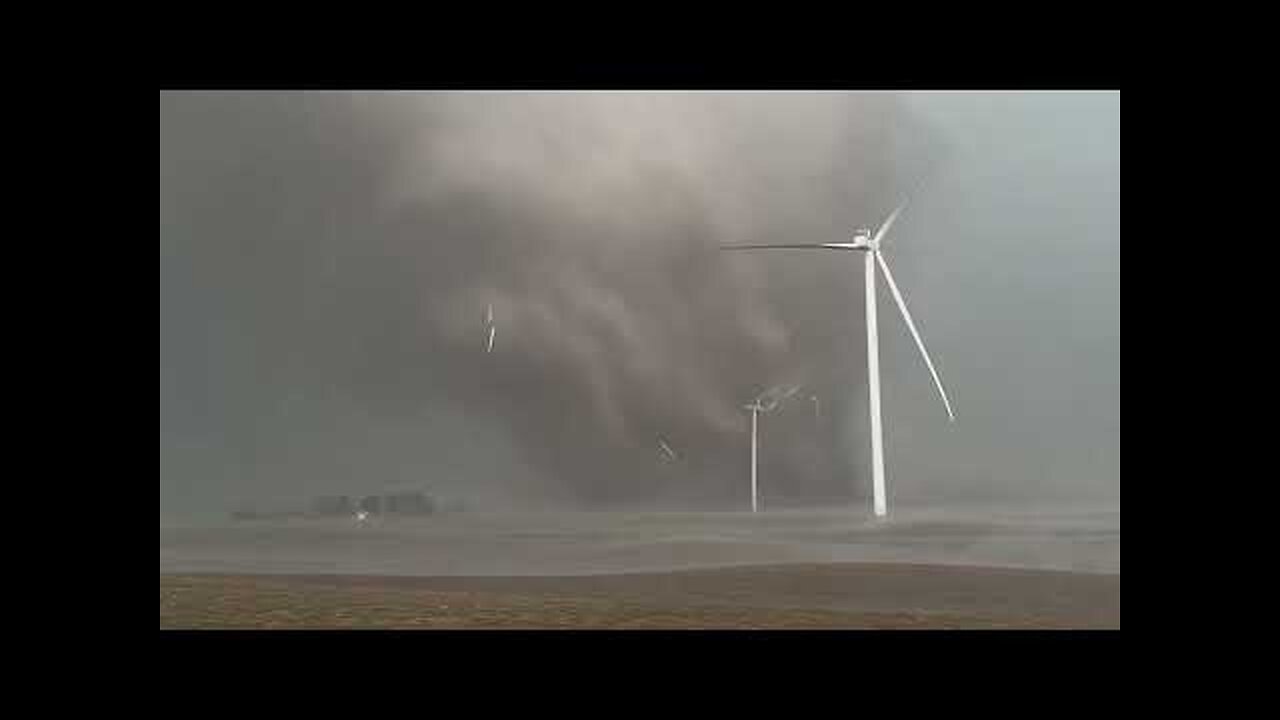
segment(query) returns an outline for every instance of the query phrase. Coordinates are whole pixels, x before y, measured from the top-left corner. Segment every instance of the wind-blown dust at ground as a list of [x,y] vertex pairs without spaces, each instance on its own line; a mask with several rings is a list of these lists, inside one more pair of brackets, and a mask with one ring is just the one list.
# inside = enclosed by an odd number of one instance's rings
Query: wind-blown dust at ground
[[[160,96],[160,467],[162,626],[167,574],[559,577],[757,566],[898,563],[1062,571],[1114,577],[1115,626],[1119,622],[1119,94],[1109,93],[517,93],[162,92]],[[761,257],[719,253],[722,244],[844,241],[910,197],[885,249],[957,413],[949,424],[912,342],[888,299],[881,299],[880,342],[890,520],[879,525],[866,518],[870,483],[861,258],[807,254]],[[304,510],[319,496],[383,493],[421,487],[463,509],[417,518],[227,520],[236,509]],[[749,516],[749,401],[769,387],[803,385],[804,393],[760,419],[760,515]],[[878,602],[825,610],[890,612]]]

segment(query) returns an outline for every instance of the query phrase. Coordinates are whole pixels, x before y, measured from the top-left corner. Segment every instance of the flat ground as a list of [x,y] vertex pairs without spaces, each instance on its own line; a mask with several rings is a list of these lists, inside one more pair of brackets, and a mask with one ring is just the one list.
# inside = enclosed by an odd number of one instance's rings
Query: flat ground
[[551,577],[545,576],[430,577],[343,575],[160,574],[160,627],[164,628],[427,628],[486,629],[549,628],[797,629],[974,628],[1120,628],[1120,575],[977,567],[863,563],[830,563],[752,566],[663,572]]

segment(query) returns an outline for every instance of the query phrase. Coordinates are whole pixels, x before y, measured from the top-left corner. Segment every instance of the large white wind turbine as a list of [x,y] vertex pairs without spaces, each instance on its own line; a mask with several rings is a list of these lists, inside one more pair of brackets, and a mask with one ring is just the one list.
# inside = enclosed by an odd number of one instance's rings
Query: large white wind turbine
[[778,391],[782,388],[773,388],[762,393],[743,407],[751,412],[752,423],[751,428],[751,504],[753,513],[758,511],[757,459],[758,451],[758,415],[762,412],[770,412],[778,407],[780,403],[788,399],[801,388],[797,384],[779,395]]
[[887,514],[880,401],[880,382],[876,295],[876,267],[879,266],[937,388],[950,421],[954,422],[955,417],[943,386],[880,248],[883,238],[906,205],[905,200],[887,218],[874,233],[868,229],[859,229],[850,242],[803,244],[778,244],[721,246],[725,250],[780,249],[813,249],[864,252],[865,286],[865,303],[872,445],[874,510],[876,516],[882,517]]

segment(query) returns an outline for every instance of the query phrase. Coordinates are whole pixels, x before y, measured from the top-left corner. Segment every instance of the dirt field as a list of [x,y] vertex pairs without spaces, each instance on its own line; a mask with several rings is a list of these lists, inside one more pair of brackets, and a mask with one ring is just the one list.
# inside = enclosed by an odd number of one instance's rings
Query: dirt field
[[967,567],[890,564],[826,564],[763,566],[655,573],[552,577],[413,577],[373,576],[160,574],[160,628],[451,628],[468,629],[567,628],[583,629],[640,628],[706,629],[1067,628],[1120,628],[1120,575]]

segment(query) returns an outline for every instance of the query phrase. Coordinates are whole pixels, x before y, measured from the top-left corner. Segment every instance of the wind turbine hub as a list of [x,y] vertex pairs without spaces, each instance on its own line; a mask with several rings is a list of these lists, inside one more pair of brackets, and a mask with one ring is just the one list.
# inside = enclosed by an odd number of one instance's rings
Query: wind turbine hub
[[859,228],[853,236],[852,245],[853,249],[872,249],[873,232],[866,228]]

